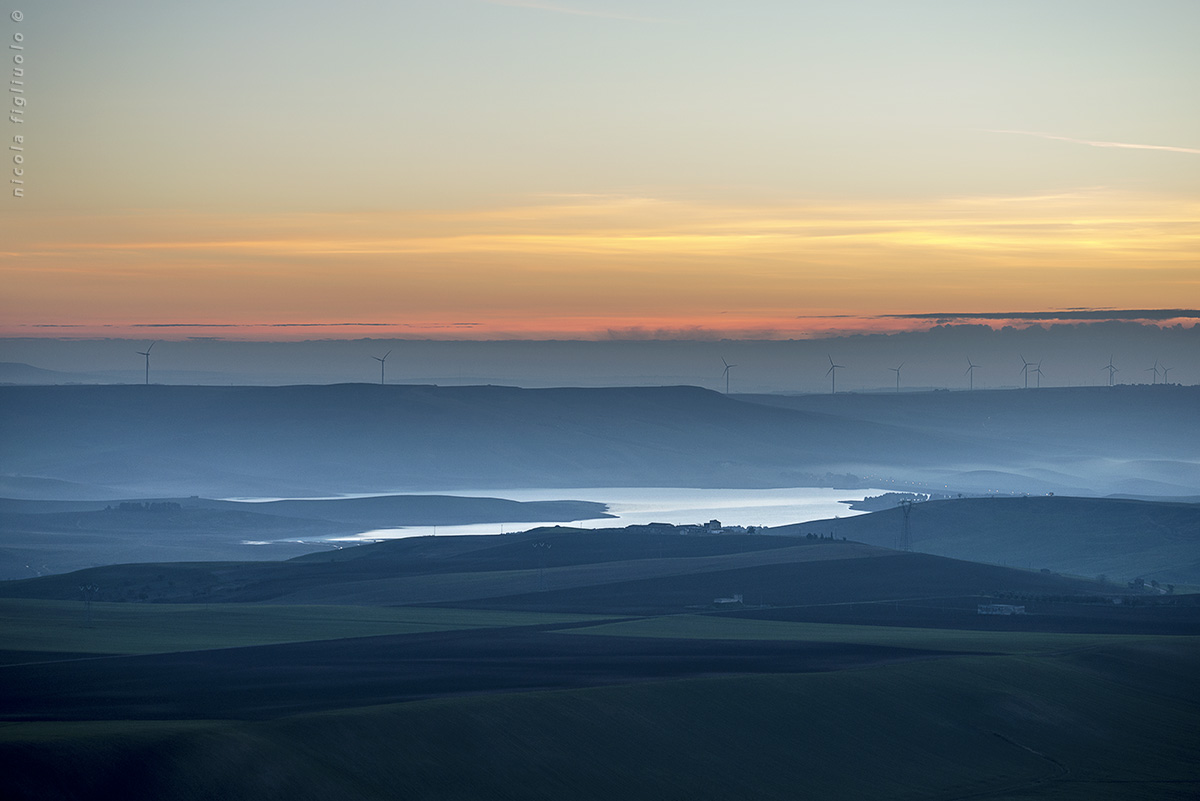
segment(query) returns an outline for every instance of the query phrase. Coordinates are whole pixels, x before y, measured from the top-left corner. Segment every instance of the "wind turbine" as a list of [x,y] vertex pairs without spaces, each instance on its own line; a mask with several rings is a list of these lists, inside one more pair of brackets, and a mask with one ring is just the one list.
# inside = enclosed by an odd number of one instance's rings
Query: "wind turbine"
[[901,365],[895,368],[887,368],[896,373],[896,392],[898,393],[900,390],[900,372],[905,363],[902,363]]
[[1113,365],[1113,358],[1110,354],[1110,359],[1108,365],[1103,368],[1109,372],[1108,386],[1113,386],[1114,382],[1114,373],[1120,370]]
[[826,374],[831,376],[831,394],[836,394],[836,369],[846,367],[834,363],[831,356],[828,356],[830,364],[830,367]]
[[729,364],[722,356],[722,361],[724,365],[723,377],[725,378],[726,386],[726,394],[729,395],[729,373],[732,368],[738,365]]
[[965,372],[969,377],[969,390],[973,390],[973,370],[978,367],[978,365],[974,365],[968,357],[968,367]]
[[384,377],[385,361],[392,351],[390,350],[382,357],[376,357],[372,356],[373,359],[380,362],[381,368],[381,385],[385,384]]
[[1161,369],[1164,381],[1164,385],[1168,383],[1168,379],[1167,375],[1170,370],[1175,368],[1163,366],[1162,365]]
[[1042,362],[1040,360],[1033,371],[1033,372],[1037,374],[1037,382],[1036,384],[1037,388],[1040,388],[1040,382],[1042,374],[1041,366]]
[[1153,371],[1152,380],[1152,385],[1156,384],[1156,380],[1160,369],[1157,358],[1152,368],[1146,368],[1145,372],[1146,371]]
[[1029,368],[1032,363],[1026,361],[1023,356],[1020,357],[1023,363],[1022,372],[1024,376],[1024,387],[1028,389],[1028,380]]
[[154,341],[148,346],[146,351],[137,353],[145,357],[145,382],[148,386],[149,370],[150,352],[156,341]]

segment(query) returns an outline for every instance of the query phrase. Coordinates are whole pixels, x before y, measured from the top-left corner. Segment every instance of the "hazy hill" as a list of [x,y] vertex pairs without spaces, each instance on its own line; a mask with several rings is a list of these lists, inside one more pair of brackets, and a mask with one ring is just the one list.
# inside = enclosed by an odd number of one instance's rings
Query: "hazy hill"
[[[520,502],[507,499],[435,495],[381,495],[365,497],[262,501],[217,500],[199,497],[138,499],[99,501],[35,500],[0,498],[0,515],[48,516],[69,513],[82,514],[104,512],[109,514],[85,518],[91,520],[108,520],[108,529],[153,525],[154,520],[170,520],[182,513],[200,510],[236,513],[256,516],[311,520],[342,524],[341,529],[357,531],[364,527],[398,527],[503,522],[568,521],[609,517],[602,503],[570,500]],[[153,508],[180,507],[167,514],[142,514],[135,507],[139,505]]]
[[417,495],[254,503],[191,498],[123,502],[0,500],[0,579],[21,578],[107,564],[143,562],[282,559],[316,550],[326,551],[339,545],[321,541],[328,537],[356,535],[370,529],[464,524],[583,520],[607,517],[603,504],[577,501],[520,502],[491,498]]
[[[1089,576],[1103,575],[1124,582],[1141,576],[1148,582],[1200,584],[1200,505],[1127,500],[1056,497],[970,498],[915,503],[910,514],[911,541],[913,550],[960,559]],[[818,521],[772,530],[779,533],[832,535],[886,547],[898,547],[903,524],[902,511],[897,508],[849,518]]]
[[902,427],[935,435],[963,436],[1008,447],[1051,449],[1064,456],[1105,452],[1125,458],[1196,460],[1200,452],[1200,387],[1138,386],[1052,388],[958,392],[855,393],[796,395],[740,395],[735,397],[767,405]]
[[[933,437],[951,438],[978,449],[982,458],[966,470],[967,457],[923,474],[929,486],[947,485],[956,490],[1074,494],[1128,494],[1178,496],[1195,494],[1200,484],[1200,387],[1134,386],[1055,388],[963,392],[861,393],[738,396],[762,404],[899,427]],[[1024,453],[1024,460],[997,462],[982,455],[995,450]]]
[[[811,484],[813,477],[845,463],[934,464],[953,458],[961,443],[887,426],[736,401],[714,392],[689,387],[528,390],[499,387],[448,387],[360,385],[220,388],[154,386],[0,387],[0,435],[5,440],[0,472],[119,487],[128,495],[296,495],[341,492],[529,486],[778,486]],[[973,458],[1008,459],[1016,456],[973,445]]]
[[44,369],[23,363],[5,362],[0,362],[0,384],[32,384],[36,385],[66,383],[79,380],[81,376],[77,374]]
[[[1173,387],[876,395],[740,400],[693,387],[525,390],[506,388],[359,385],[263,387],[104,386],[0,387],[0,473],[110,487],[128,495],[291,495],[511,487],[628,486],[812,486],[831,473],[857,472],[867,485],[892,479],[965,489],[1189,495],[1199,487],[1200,387]],[[45,496],[28,482],[26,497],[62,497],[59,484]]]
[[[968,355],[976,364],[975,389],[1015,387],[1022,383],[1019,354],[1044,362],[1043,385],[1104,385],[1108,377],[1103,367],[1111,357],[1120,369],[1115,378],[1122,384],[1149,382],[1152,361],[1173,366],[1170,379],[1185,384],[1200,383],[1200,327],[1093,321],[1022,328],[959,324],[938,325],[930,331],[788,340],[700,340],[624,338],[585,341],[374,339],[331,339],[279,342],[200,338],[161,342],[154,347],[150,381],[169,384],[270,385],[378,382],[380,369],[372,357],[393,351],[387,366],[388,382],[410,384],[473,385],[501,384],[526,387],[694,385],[723,391],[722,358],[735,365],[729,384],[734,392],[829,392],[829,356],[848,368],[838,371],[837,387],[846,391],[892,389],[896,376],[890,369],[904,363],[902,388],[937,387],[966,390]],[[145,339],[65,339],[0,337],[0,359],[88,375],[87,383],[143,383]],[[41,383],[64,383],[52,377]]]

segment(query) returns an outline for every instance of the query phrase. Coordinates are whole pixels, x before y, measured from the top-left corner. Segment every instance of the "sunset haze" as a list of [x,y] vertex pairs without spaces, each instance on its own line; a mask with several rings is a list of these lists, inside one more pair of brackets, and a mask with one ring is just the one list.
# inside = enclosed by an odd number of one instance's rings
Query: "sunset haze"
[[0,334],[8,336],[141,336],[145,326],[170,326],[160,335],[259,338],[402,336],[445,338],[601,338],[633,331],[771,338],[923,328],[928,322],[886,315],[1200,307],[1200,54],[1200,7],[1190,2],[914,3],[412,1],[400,3],[53,4],[5,21],[6,36],[23,35],[26,111],[8,134],[24,136],[24,198],[6,198],[0,246]]

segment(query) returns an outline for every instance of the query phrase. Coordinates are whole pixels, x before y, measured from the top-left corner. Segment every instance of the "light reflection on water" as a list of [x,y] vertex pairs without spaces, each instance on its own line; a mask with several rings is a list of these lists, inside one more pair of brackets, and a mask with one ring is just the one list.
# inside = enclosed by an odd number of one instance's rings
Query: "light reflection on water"
[[[560,524],[591,528],[618,527],[659,522],[679,525],[700,524],[716,519],[727,525],[756,526],[777,526],[860,514],[841,501],[852,501],[887,492],[879,489],[836,490],[824,488],[739,489],[643,488],[573,488],[569,489],[529,489],[403,493],[398,494],[435,494],[462,497],[496,497],[519,501],[581,500],[605,503],[612,518],[595,518]],[[430,535],[491,535],[521,531],[554,522],[530,521],[517,523],[494,523],[448,526],[418,526],[376,529],[347,537],[330,538],[337,541],[366,541]]]

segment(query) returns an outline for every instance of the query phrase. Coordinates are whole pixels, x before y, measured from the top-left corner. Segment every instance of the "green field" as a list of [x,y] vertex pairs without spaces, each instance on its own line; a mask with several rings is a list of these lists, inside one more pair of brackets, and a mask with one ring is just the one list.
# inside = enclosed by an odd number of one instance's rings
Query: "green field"
[[1200,647],[1200,639],[1188,636],[1177,637],[1029,632],[1005,632],[828,624],[761,620],[702,615],[675,615],[601,624],[570,630],[572,634],[681,639],[769,640],[847,643],[909,648],[924,650],[1006,654],[1049,653],[1106,645],[1161,642],[1175,640]]
[[1195,645],[1169,638],[1157,644],[1100,647],[1057,657],[973,656],[825,673],[682,680],[573,691],[466,697],[304,715],[261,723],[36,723],[0,728],[0,755],[22,763],[15,798],[66,798],[80,773],[100,795],[114,789],[131,798],[316,799],[320,798],[757,799],[833,798],[842,799],[1185,799],[1200,791],[1200,763],[1194,759],[1195,725],[1200,704],[1194,677]]
[[0,653],[9,651],[9,661],[21,658],[19,652],[52,653],[140,654],[214,649],[283,643],[466,629],[572,623],[603,619],[596,616],[452,609],[327,606],[216,605],[93,603],[90,628],[83,602],[0,599]]
[[[0,617],[0,797],[18,799],[366,799],[840,799],[1066,801],[1190,799],[1199,796],[1200,611],[1190,599],[1130,594],[1119,604],[1095,602],[1098,584],[917,554],[887,554],[846,543],[780,545],[750,538],[644,538],[611,533],[549,531],[485,543],[428,539],[279,564],[124,565],[7,584]],[[93,603],[67,599],[86,581],[115,589],[144,575],[154,593],[269,602]],[[978,619],[975,600],[1015,596],[1029,599],[1030,615],[1000,621]],[[747,587],[769,596],[773,605],[718,610],[712,599]],[[545,572],[531,566],[531,542],[555,544]],[[833,609],[845,622],[809,622]],[[383,606],[404,599],[439,607]]]

